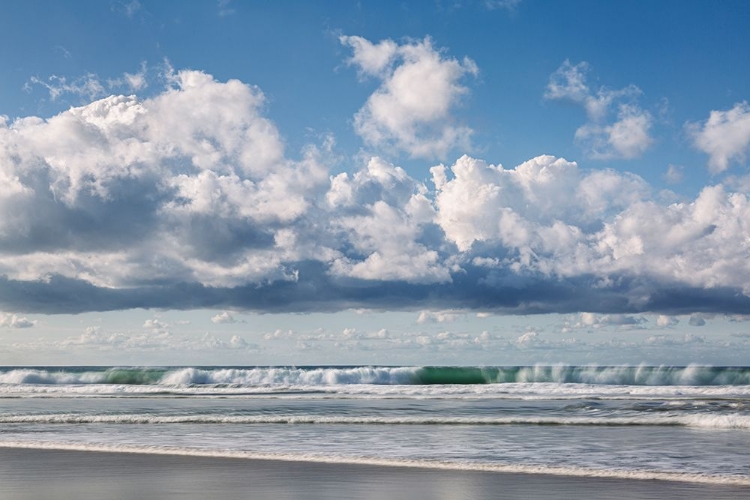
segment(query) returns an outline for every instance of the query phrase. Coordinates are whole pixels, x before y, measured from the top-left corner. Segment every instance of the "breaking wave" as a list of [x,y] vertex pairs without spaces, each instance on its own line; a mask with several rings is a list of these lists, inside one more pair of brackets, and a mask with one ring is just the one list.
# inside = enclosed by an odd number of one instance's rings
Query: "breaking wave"
[[536,383],[649,386],[687,386],[750,385],[750,367],[673,366],[537,366],[493,367],[234,367],[131,368],[127,367],[97,368],[0,368],[0,384],[13,385],[84,385],[88,384],[166,386],[231,386],[254,387],[285,386],[378,385],[467,385]]

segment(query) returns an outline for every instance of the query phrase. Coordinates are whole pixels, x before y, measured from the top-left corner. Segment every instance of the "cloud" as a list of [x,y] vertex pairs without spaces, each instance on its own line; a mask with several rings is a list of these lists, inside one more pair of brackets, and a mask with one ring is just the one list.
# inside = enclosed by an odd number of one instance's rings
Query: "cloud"
[[123,14],[129,18],[133,18],[142,8],[141,3],[137,0],[119,0],[112,3],[111,6],[111,10],[118,13]]
[[662,282],[679,282],[705,288],[727,285],[750,291],[744,283],[748,267],[744,254],[744,239],[749,229],[745,219],[750,213],[750,206],[745,195],[725,192],[721,186],[706,187],[692,203],[677,203],[664,206],[650,199],[649,189],[640,178],[611,171],[581,172],[574,163],[551,157],[539,157],[508,171],[464,156],[451,169],[455,178],[448,180],[443,166],[432,169],[437,190],[436,201],[438,223],[463,255],[473,255],[472,261],[476,266],[561,277],[588,275],[611,276],[636,272],[641,276],[648,275]]
[[693,140],[693,146],[709,155],[708,167],[711,173],[717,174],[727,170],[732,162],[739,163],[744,163],[750,146],[750,107],[747,102],[736,103],[732,109],[725,111],[711,111],[708,119],[703,123],[688,123],[685,128]]
[[60,54],[64,59],[70,59],[72,56],[71,52],[61,45],[56,45],[53,49],[56,53]]
[[221,340],[209,333],[199,338],[194,338],[176,335],[168,332],[159,332],[137,333],[104,331],[99,327],[87,327],[82,334],[68,337],[60,341],[39,340],[23,343],[12,344],[15,349],[73,351],[83,349],[101,351],[136,350],[141,351],[161,351],[172,352],[176,350],[191,351],[216,350],[242,350],[255,351],[259,350],[259,345],[246,342],[244,338],[235,335],[228,341]]
[[[589,122],[577,129],[575,135],[576,142],[581,146],[590,158],[602,160],[618,158],[629,159],[640,157],[653,143],[653,139],[649,134],[654,120],[649,112],[641,109],[637,104],[637,98],[641,93],[640,89],[633,85],[617,90],[612,90],[602,87],[595,92],[586,84],[586,75],[590,69],[586,61],[573,66],[567,59],[550,77],[544,96],[547,100],[567,100],[579,105],[585,109]],[[617,117],[612,121],[613,114]]]
[[25,86],[26,91],[30,91],[32,85],[37,85],[45,88],[49,93],[50,98],[53,102],[63,95],[69,94],[81,98],[85,98],[91,100],[104,96],[106,92],[105,88],[94,73],[88,73],[70,81],[65,77],[53,75],[44,80],[37,77],[31,77]]
[[234,8],[231,7],[232,3],[232,0],[218,0],[218,3],[217,3],[219,11],[218,12],[219,17],[225,17],[233,14],[236,12]]
[[679,319],[677,318],[665,315],[659,315],[656,320],[656,326],[662,328],[670,327],[675,326],[679,323]]
[[70,96],[81,102],[86,102],[106,96],[108,91],[124,89],[131,93],[145,89],[148,85],[148,68],[146,63],[142,61],[140,70],[134,73],[125,72],[120,77],[108,79],[103,83],[99,76],[90,72],[72,79],[62,76],[52,75],[45,79],[33,76],[24,84],[24,89],[30,93],[36,85],[45,89],[49,94],[50,100],[55,101],[66,96]]
[[456,147],[468,148],[472,130],[466,126],[455,124],[451,112],[469,91],[460,82],[466,75],[478,75],[478,68],[472,60],[465,58],[461,61],[446,57],[441,51],[434,48],[430,37],[419,41],[410,41],[400,45],[388,39],[375,44],[361,37],[353,36],[341,36],[340,42],[353,50],[353,54],[348,62],[358,68],[361,77],[373,77],[380,80],[380,85],[354,117],[355,131],[372,147],[405,152],[415,158],[444,158],[449,150]]
[[613,326],[622,327],[635,327],[649,321],[640,316],[635,316],[623,314],[609,314],[601,315],[588,312],[579,313],[578,319],[573,323],[567,322],[564,330],[568,331],[572,328],[592,328],[596,329]]
[[505,9],[509,11],[514,11],[523,0],[484,0],[484,4],[486,8],[490,10],[501,9]]
[[142,326],[142,328],[151,330],[155,332],[160,332],[162,333],[167,331],[169,324],[161,321],[157,318],[153,318],[155,319],[150,319],[146,320]]
[[237,335],[233,335],[227,345],[228,348],[235,349],[256,349],[258,345],[248,343],[245,339]]
[[646,339],[646,344],[662,346],[680,346],[688,344],[700,344],[705,343],[705,338],[690,334],[686,334],[680,337],[675,337],[667,335],[654,335]]
[[30,320],[25,317],[22,317],[15,314],[0,314],[0,327],[11,328],[17,328],[21,329],[30,328],[36,326],[37,322],[36,320]]
[[417,321],[418,324],[431,323],[451,323],[465,315],[464,313],[455,311],[420,311]]
[[110,89],[124,87],[130,92],[135,92],[140,91],[148,87],[147,70],[148,72],[147,64],[142,61],[140,70],[135,73],[130,73],[126,72],[120,77],[116,79],[111,79],[107,81],[107,84]]
[[532,346],[536,344],[540,341],[538,333],[535,331],[527,331],[516,339],[515,343],[520,347],[528,347]]
[[284,330],[277,329],[272,333],[268,333],[264,334],[264,340],[270,340],[287,339],[294,338],[296,334],[291,330],[282,331]]
[[[446,235],[463,253],[470,250],[475,243],[498,243],[511,253],[518,252],[521,261],[531,264],[533,254],[539,256],[544,252],[555,252],[560,258],[568,248],[571,252],[587,239],[585,230],[613,213],[631,205],[647,196],[649,188],[641,178],[609,171],[581,172],[576,163],[549,156],[540,156],[509,170],[464,155],[450,168],[453,178],[449,179],[447,167],[440,165],[431,169],[436,191],[435,202],[437,210],[436,220]],[[501,262],[478,256],[477,265],[490,267]]]
[[425,239],[434,217],[434,209],[426,194],[428,188],[408,176],[404,170],[376,157],[370,160],[365,168],[353,176],[343,173],[331,179],[331,187],[326,197],[333,230],[348,243],[349,251],[332,254],[331,273],[338,276],[370,280],[403,280],[416,283],[437,283],[450,281],[450,274],[446,266],[441,263],[439,253],[427,246]]
[[684,172],[684,167],[678,165],[674,165],[670,164],[664,176],[667,183],[672,184],[676,184],[681,182],[683,178]]
[[9,146],[2,173],[12,187],[0,195],[4,218],[0,225],[4,245],[14,248],[0,266],[10,279],[35,280],[57,275],[83,279],[99,286],[133,286],[174,280],[227,286],[251,276],[262,279],[295,279],[279,263],[285,253],[276,244],[291,235],[286,227],[308,208],[311,196],[324,187],[328,177],[311,150],[297,164],[286,161],[281,140],[275,127],[259,113],[265,99],[260,91],[234,80],[221,84],[205,73],[186,71],[174,75],[175,85],[152,99],[141,100],[134,96],[111,96],[82,107],[73,108],[47,120],[35,118],[20,119],[0,129],[0,142]]
[[706,325],[706,321],[705,318],[700,315],[695,314],[697,315],[691,315],[689,319],[689,325],[701,327]]
[[[336,311],[346,309],[434,311],[470,311],[519,314],[588,312],[607,315],[745,313],[750,306],[750,267],[746,254],[750,233],[750,203],[745,193],[720,184],[704,188],[695,198],[667,204],[640,176],[606,169],[586,170],[566,159],[542,154],[509,169],[465,154],[451,164],[433,166],[430,181],[415,180],[404,169],[377,156],[352,164],[348,171],[333,175],[327,146],[308,145],[294,157],[286,153],[282,134],[265,115],[266,101],[261,89],[236,80],[222,82],[201,71],[170,71],[167,87],[149,98],[112,95],[44,119],[34,116],[0,120],[0,301],[0,308],[17,312],[62,313],[138,308],[279,312]],[[391,74],[399,67],[387,54],[408,47],[424,47],[425,41],[383,49],[385,57],[354,51],[363,72]]]
[[594,159],[604,160],[616,158],[630,159],[640,157],[651,145],[653,141],[649,134],[652,120],[650,114],[641,110],[637,106],[627,105],[621,105],[618,110],[616,122],[608,125],[592,124],[587,124],[576,130],[575,139],[587,152],[589,156]]
[[124,6],[127,16],[132,18],[135,13],[139,10],[141,9],[141,4],[137,1],[139,0],[130,0],[132,1],[126,3]]
[[211,322],[218,324],[232,324],[238,322],[228,311],[224,311],[216,315],[211,318]]

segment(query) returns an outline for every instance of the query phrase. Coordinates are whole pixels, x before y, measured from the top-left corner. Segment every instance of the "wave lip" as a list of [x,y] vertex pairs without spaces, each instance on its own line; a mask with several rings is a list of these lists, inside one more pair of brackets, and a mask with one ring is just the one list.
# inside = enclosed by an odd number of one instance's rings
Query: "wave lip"
[[672,366],[605,366],[538,365],[502,367],[384,367],[370,366],[348,367],[215,367],[151,368],[124,367],[102,368],[11,368],[0,371],[0,385],[137,385],[179,387],[190,386],[236,386],[243,387],[365,385],[467,385],[510,384],[570,384],[644,386],[735,386],[750,385],[750,367]]
[[41,368],[17,368],[4,371],[0,371],[0,384],[29,385],[91,385],[95,384],[118,385],[146,385],[159,384],[166,370],[157,368],[119,368],[114,367],[105,369],[90,369],[62,368],[57,370]]
[[251,386],[280,385],[287,386],[296,385],[317,386],[360,384],[385,385],[413,385],[415,368],[409,367],[361,367],[339,368],[305,368],[283,367],[258,367],[245,369],[241,368],[226,368],[214,369],[184,368],[166,373],[160,380],[160,384],[169,385],[224,384]]

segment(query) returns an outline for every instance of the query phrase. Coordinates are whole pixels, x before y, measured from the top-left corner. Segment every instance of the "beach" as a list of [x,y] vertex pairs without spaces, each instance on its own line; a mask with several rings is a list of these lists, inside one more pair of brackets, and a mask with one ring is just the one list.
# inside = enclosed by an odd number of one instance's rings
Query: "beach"
[[365,465],[139,454],[0,448],[0,499],[74,498],[79,500],[108,499],[236,499],[240,498],[309,499],[448,499],[594,499],[603,498],[634,499],[729,499],[750,498],[750,488],[668,481],[570,477],[539,474],[518,474],[405,467],[392,467]]
[[748,368],[642,367],[510,367],[501,368],[361,367],[50,367],[0,368],[0,498],[322,498],[459,498],[750,498],[750,389]]
[[548,1],[506,0],[341,1],[15,0],[0,3],[0,273],[0,500],[445,499],[750,499],[750,86],[750,1]]

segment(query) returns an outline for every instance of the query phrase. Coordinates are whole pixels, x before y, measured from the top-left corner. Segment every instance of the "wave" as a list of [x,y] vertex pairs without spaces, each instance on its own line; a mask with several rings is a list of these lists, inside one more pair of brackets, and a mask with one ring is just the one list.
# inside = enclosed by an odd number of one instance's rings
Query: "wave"
[[668,366],[574,366],[564,365],[548,366],[538,365],[515,367],[429,367],[419,368],[415,374],[419,384],[487,384],[510,383],[546,383],[569,384],[658,386],[750,385],[750,367],[716,367],[693,365],[684,367]]
[[178,447],[91,444],[59,442],[50,442],[0,441],[0,448],[13,448],[91,452],[146,454],[153,455],[166,455],[257,460],[307,462],[337,464],[356,464],[395,467],[412,467],[443,470],[455,470],[550,475],[574,477],[672,481],[746,487],[750,487],[750,477],[746,476],[617,469],[598,469],[582,467],[566,467],[478,462],[462,462],[381,458],[336,455],[264,453],[247,451],[212,450]]
[[113,385],[91,384],[69,385],[22,385],[0,383],[0,398],[9,399],[41,398],[50,399],[58,398],[75,399],[96,398],[119,399],[152,397],[165,398],[214,398],[251,399],[255,398],[293,400],[342,399],[380,400],[389,399],[433,400],[447,399],[454,400],[475,400],[484,399],[518,401],[580,400],[613,401],[669,401],[673,404],[706,404],[710,401],[726,401],[728,405],[750,400],[750,385],[740,386],[639,386],[533,383],[466,385],[382,385],[360,384],[320,386],[256,386],[178,385],[173,386],[153,385]]
[[0,371],[0,384],[64,385],[98,384],[145,385],[158,384],[168,370],[157,368],[107,368],[103,369],[65,368],[56,369],[44,368],[15,368]]
[[515,425],[556,426],[671,426],[713,429],[750,429],[750,415],[702,415],[701,414],[639,417],[548,417],[526,416],[492,417],[443,417],[405,416],[400,417],[378,416],[335,416],[301,415],[166,415],[140,414],[64,414],[4,415],[0,414],[0,424],[187,424],[286,424],[303,425],[307,424],[348,425],[473,425],[492,426]]
[[381,385],[471,385],[537,383],[648,386],[729,386],[750,385],[750,367],[670,366],[574,366],[566,365],[548,366],[497,367],[249,367],[119,368],[8,368],[0,370],[0,385],[102,385],[193,386],[231,386],[254,387],[285,386]]

